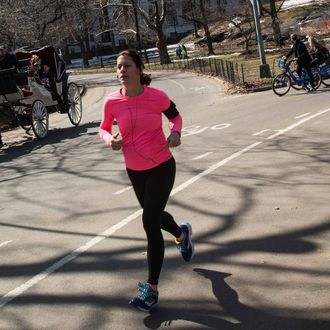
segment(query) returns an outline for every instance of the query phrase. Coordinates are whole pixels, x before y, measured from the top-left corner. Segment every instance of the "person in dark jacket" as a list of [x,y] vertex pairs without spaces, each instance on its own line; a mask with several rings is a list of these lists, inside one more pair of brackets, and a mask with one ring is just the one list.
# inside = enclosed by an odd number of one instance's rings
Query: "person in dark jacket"
[[314,88],[315,84],[313,74],[311,68],[311,63],[312,59],[305,44],[300,40],[296,34],[290,34],[290,39],[293,44],[292,48],[291,49],[285,57],[286,59],[290,57],[290,56],[294,54],[295,59],[297,62],[297,73],[301,79],[302,71],[304,68],[308,74],[312,88]]
[[9,53],[8,50],[7,46],[0,46],[0,69],[7,69],[14,68],[16,73],[17,73],[18,69],[18,61],[15,55],[16,54]]
[[312,55],[313,60],[317,60],[317,64],[320,65],[324,64],[328,59],[330,55],[330,53],[328,49],[317,41],[315,37],[311,37],[311,35],[308,39],[309,46],[311,57]]
[[60,113],[65,113],[67,112],[67,108],[57,90],[56,81],[56,73],[54,69],[52,68],[51,64],[45,62],[44,64],[43,62],[43,69],[39,74],[41,81],[47,89],[51,92],[53,99],[57,101],[58,105],[58,109]]
[[[18,63],[17,59],[15,55],[8,52],[7,46],[3,46],[0,46],[0,68],[1,70],[5,69],[9,69],[11,68],[15,69],[15,72],[17,72]],[[1,131],[1,122],[0,125],[0,150],[4,145],[4,144],[2,140]]]

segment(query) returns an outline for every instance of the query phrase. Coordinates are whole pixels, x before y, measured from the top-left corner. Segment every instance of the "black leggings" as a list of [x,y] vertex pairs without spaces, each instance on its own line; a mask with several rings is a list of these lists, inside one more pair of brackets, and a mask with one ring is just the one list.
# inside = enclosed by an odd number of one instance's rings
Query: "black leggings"
[[128,175],[132,183],[135,193],[140,204],[143,209],[143,213],[142,217],[144,230],[146,231],[148,245],[147,250],[149,274],[148,283],[157,285],[162,266],[164,257],[164,242],[161,230],[162,229],[170,233],[175,237],[181,236],[181,229],[176,223],[172,215],[164,211],[175,180],[176,165],[174,157],[152,169],[143,171],[135,171],[127,168]]

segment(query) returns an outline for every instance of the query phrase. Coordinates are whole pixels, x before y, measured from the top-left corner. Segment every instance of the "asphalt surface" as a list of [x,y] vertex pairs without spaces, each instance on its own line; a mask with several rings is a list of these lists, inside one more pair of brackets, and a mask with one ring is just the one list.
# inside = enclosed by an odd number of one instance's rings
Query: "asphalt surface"
[[51,114],[50,131],[45,140],[39,141],[20,130],[3,133],[3,140],[10,146],[0,153],[0,227],[0,329],[298,329],[330,329],[330,301],[329,286],[330,264],[330,203],[329,129],[330,115],[329,89],[323,88],[313,93],[291,91],[285,97],[278,97],[270,91],[246,95],[225,95],[217,81],[192,74],[155,73],[152,85],[165,90],[177,105],[184,119],[182,145],[173,151],[177,162],[177,179],[167,209],[179,222],[188,221],[192,224],[196,255],[191,263],[182,261],[170,235],[165,232],[166,254],[159,287],[160,299],[158,308],[150,314],[139,312],[128,305],[128,300],[137,293],[137,282],[146,280],[146,243],[141,221],[141,213],[125,171],[122,155],[105,147],[97,135],[104,97],[118,86],[113,75],[95,75],[87,77],[73,77],[78,81],[93,82],[83,100],[84,111],[81,126],[72,127],[66,115]]

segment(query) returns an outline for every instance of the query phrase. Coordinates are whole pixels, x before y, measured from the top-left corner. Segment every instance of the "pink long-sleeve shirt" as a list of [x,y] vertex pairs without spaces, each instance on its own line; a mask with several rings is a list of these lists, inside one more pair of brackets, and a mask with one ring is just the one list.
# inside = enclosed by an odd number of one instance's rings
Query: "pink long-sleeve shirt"
[[[99,131],[100,137],[107,145],[112,137],[112,130],[114,119],[116,119],[122,139],[122,151],[124,155],[126,167],[133,170],[146,170],[155,167],[171,158],[172,155],[168,147],[165,135],[162,126],[162,113],[170,108],[171,102],[168,96],[162,91],[148,86],[144,86],[144,90],[140,95],[132,97],[124,96],[118,90],[105,99],[103,110],[103,116]],[[169,119],[171,132],[176,131],[181,135],[182,123],[182,117],[178,114],[175,118]]]

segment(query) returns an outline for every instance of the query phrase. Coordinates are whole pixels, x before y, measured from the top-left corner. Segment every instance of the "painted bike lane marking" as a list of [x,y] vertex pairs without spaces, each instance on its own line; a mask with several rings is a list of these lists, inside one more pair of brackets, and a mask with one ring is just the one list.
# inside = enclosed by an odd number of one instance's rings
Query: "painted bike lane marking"
[[7,245],[13,241],[11,240],[7,241],[5,241],[1,243],[0,244],[0,248]]
[[214,152],[209,152],[205,153],[196,157],[195,157],[191,160],[198,160],[208,156],[209,155],[213,153]]
[[299,119],[306,116],[310,115],[310,112],[306,113],[305,113],[295,117],[297,119]]
[[120,190],[115,192],[115,193],[112,194],[114,195],[119,195],[123,193],[132,189],[132,186],[127,186],[129,187],[126,187]]
[[285,133],[302,124],[305,122],[317,117],[325,113],[330,111],[330,108],[317,112],[317,113],[310,116],[306,117],[295,123],[291,125],[286,128],[280,130],[276,133],[268,137],[267,140],[273,139],[274,138]]

